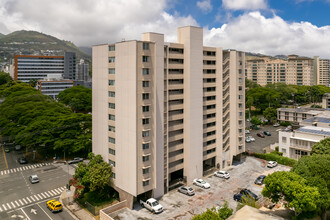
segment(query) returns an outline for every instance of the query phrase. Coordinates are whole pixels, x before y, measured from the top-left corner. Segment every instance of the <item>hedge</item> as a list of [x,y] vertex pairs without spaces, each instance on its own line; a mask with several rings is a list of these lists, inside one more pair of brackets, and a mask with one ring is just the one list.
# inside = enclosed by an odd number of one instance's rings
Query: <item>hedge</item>
[[280,164],[292,167],[297,163],[297,160],[290,158],[282,156],[281,156],[275,152],[270,153],[266,154],[260,153],[252,153],[249,155],[269,161],[275,161]]

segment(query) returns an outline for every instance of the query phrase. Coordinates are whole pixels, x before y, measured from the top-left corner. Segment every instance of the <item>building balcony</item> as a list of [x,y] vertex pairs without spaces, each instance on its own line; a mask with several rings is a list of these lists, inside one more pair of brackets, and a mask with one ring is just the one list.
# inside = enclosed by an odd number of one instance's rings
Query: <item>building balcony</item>
[[179,133],[181,134],[178,134],[171,136],[168,137],[168,141],[170,142],[179,140],[184,138],[184,134],[183,133]]
[[184,153],[180,153],[180,154],[173,156],[172,156],[168,158],[168,162],[171,163],[179,160],[184,158]]
[[168,105],[168,109],[169,111],[174,110],[179,110],[184,108],[184,104],[182,103],[178,104],[170,104]]
[[171,90],[184,89],[184,84],[179,83],[177,84],[168,84],[167,88],[169,89],[167,90]]
[[182,122],[181,124],[171,125],[168,126],[168,131],[171,132],[185,128],[184,127],[183,123]]

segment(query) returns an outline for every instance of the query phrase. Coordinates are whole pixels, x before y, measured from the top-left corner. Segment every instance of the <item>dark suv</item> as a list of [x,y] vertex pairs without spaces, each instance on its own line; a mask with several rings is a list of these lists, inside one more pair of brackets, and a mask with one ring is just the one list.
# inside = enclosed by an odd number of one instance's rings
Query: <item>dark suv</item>
[[258,196],[248,189],[243,189],[240,191],[240,195],[241,194],[245,195],[250,196],[256,200],[257,201],[259,199]]

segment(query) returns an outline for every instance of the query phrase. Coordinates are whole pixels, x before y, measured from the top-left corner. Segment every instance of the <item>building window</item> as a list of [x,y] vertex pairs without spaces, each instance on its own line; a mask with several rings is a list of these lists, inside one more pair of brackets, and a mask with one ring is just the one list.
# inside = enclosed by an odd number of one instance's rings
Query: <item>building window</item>
[[282,149],[283,154],[286,154],[286,150],[287,149],[283,148]]
[[243,112],[239,112],[239,116],[243,116]]
[[240,125],[242,125],[243,121],[241,120],[239,120],[238,123]]
[[242,86],[239,86],[239,91],[242,91]]
[[109,108],[114,109],[115,109],[115,103],[109,103]]
[[149,143],[143,143],[142,146],[143,150],[149,149]]
[[115,121],[115,115],[109,114],[109,120]]
[[239,71],[239,74],[242,74],[242,69],[237,70]]
[[242,95],[238,95],[238,99],[240,100],[244,97]]
[[115,155],[115,150],[110,148],[109,149],[109,154]]
[[115,166],[115,161],[113,161],[109,159],[109,162],[110,166],[116,167]]
[[149,62],[150,61],[150,57],[148,56],[143,56],[142,59],[143,62]]
[[143,174],[148,174],[150,170],[150,168],[144,168],[143,170]]
[[240,102],[238,105],[239,108],[242,108],[242,104]]
[[143,162],[149,161],[149,155],[145,156],[142,157]]
[[147,181],[143,181],[143,186],[148,186],[149,184],[149,180],[145,180]]
[[244,131],[241,129],[238,130],[240,134]]
[[149,81],[143,81],[142,84],[143,87],[149,87]]
[[239,146],[239,150],[242,150],[243,146]]
[[115,74],[115,69],[113,68],[109,68],[109,74]]
[[143,42],[143,50],[149,50],[149,43],[147,43]]
[[115,57],[109,57],[109,63],[114,63],[115,61]]
[[282,143],[284,143],[285,145],[286,141],[286,137],[282,137]]
[[115,84],[115,80],[109,80],[109,86],[114,86]]
[[109,137],[109,142],[115,144],[115,138]]
[[109,96],[110,97],[115,97],[115,92],[111,91],[108,92]]
[[142,131],[142,137],[147,137],[151,134],[150,133],[149,131]]
[[142,70],[142,74],[145,75],[149,75],[149,68],[143,68]]
[[115,45],[110,45],[109,47],[109,51],[115,51]]
[[113,171],[111,175],[113,175],[111,177],[115,179],[116,177],[115,173]]
[[149,93],[143,93],[142,95],[142,99],[145,100],[149,100]]
[[149,106],[142,106],[142,111],[145,112],[149,112]]
[[239,83],[242,83],[242,78],[240,78],[238,79]]
[[142,124],[144,125],[149,124],[149,118],[146,118],[142,119]]
[[114,132],[115,132],[115,127],[114,126],[110,126],[109,124],[108,129],[109,131]]

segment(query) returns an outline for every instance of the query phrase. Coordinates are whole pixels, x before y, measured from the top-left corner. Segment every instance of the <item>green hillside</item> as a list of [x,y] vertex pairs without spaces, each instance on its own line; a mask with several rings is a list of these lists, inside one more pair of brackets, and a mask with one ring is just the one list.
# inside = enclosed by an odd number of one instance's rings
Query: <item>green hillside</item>
[[34,31],[27,31],[23,30],[21,31],[16,31],[7,35],[0,35],[0,57],[12,58],[16,54],[37,54],[42,55],[46,53],[49,53],[53,55],[63,55],[65,51],[70,52],[75,52],[78,59],[83,58],[90,61],[91,57],[83,52],[70,41],[60,40],[52,36],[41,33]]

